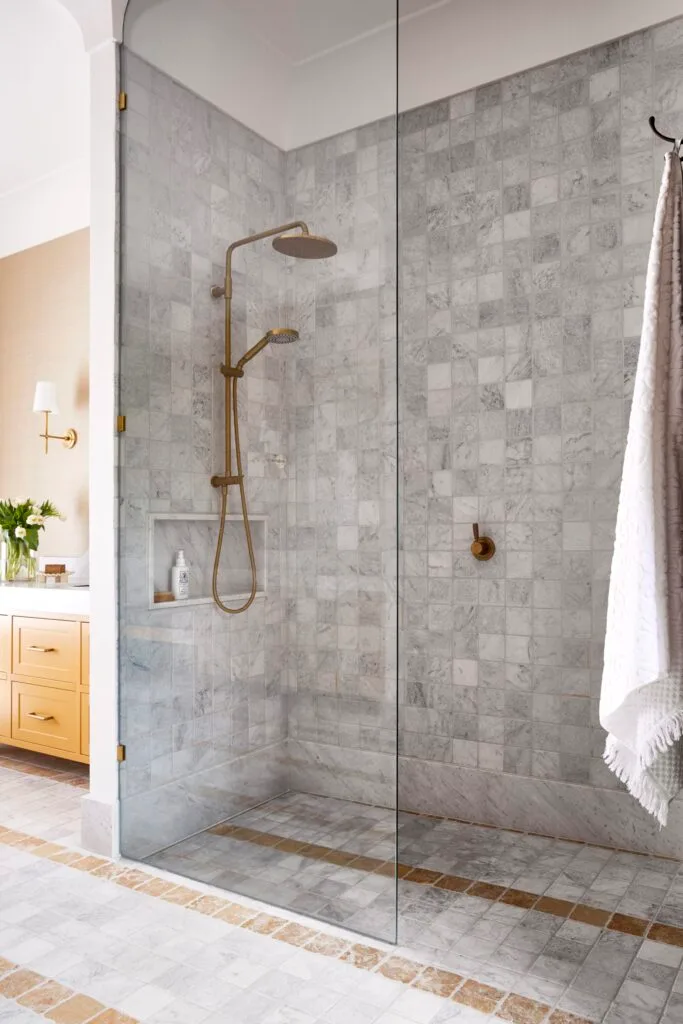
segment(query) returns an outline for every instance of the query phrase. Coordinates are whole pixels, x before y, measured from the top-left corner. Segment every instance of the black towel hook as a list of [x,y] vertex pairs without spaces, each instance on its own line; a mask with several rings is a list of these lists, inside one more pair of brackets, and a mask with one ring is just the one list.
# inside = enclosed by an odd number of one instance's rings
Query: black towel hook
[[666,136],[657,129],[654,116],[649,116],[649,125],[653,133],[658,137],[664,141],[671,143],[674,149],[678,146],[680,146],[680,140],[673,137]]

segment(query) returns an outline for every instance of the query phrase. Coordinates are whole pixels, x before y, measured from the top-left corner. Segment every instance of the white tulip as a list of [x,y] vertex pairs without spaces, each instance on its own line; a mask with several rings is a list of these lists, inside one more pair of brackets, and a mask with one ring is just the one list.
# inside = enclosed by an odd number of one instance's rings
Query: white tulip
[[26,530],[23,526],[19,526],[15,528],[15,538],[22,539],[26,537]]
[[35,525],[39,526],[43,525],[45,521],[43,516],[39,514],[33,514],[27,517],[27,525]]

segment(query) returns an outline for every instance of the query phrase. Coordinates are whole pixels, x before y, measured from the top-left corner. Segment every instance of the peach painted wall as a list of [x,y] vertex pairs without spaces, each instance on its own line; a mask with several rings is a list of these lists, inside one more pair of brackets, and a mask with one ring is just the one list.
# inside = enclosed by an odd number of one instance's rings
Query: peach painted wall
[[[88,549],[88,393],[89,362],[89,231],[85,229],[0,259],[0,497],[50,498],[68,518],[64,523],[52,519],[41,537],[40,553],[53,555],[80,555]],[[56,381],[60,415],[50,417],[50,432],[58,434],[73,426],[79,435],[75,449],[66,450],[59,441],[50,441],[49,455],[45,455],[39,432],[43,430],[43,418],[32,412],[34,387],[37,379]]]

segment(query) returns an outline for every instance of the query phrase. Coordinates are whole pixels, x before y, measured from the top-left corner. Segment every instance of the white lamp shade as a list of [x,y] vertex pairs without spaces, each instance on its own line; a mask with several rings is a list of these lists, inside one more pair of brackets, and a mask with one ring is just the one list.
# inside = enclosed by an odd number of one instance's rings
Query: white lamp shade
[[33,407],[33,411],[37,413],[50,412],[48,413],[59,414],[59,409],[57,399],[56,386],[54,382],[44,381],[38,381],[36,384]]

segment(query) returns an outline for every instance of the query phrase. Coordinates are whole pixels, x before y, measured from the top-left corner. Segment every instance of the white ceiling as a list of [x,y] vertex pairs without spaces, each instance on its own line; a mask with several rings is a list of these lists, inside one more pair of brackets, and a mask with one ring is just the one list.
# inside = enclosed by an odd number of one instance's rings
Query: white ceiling
[[[337,48],[351,44],[387,25],[395,24],[397,0],[319,0],[230,0],[226,7],[233,17],[238,16],[244,27],[264,40],[266,44],[276,50],[291,63],[296,65],[312,60]],[[404,19],[451,2],[451,0],[400,0],[400,18]]]

